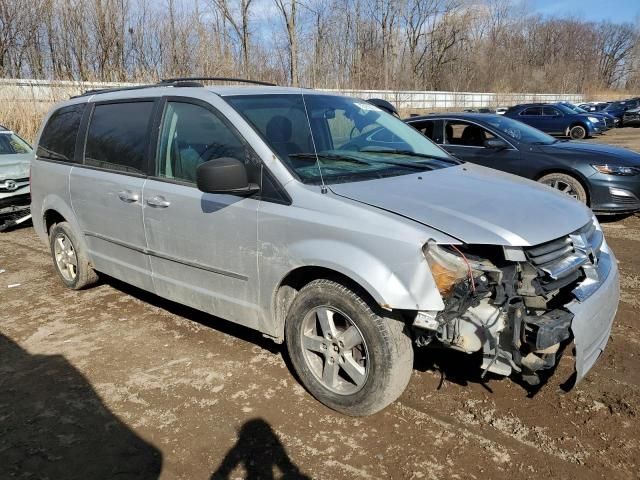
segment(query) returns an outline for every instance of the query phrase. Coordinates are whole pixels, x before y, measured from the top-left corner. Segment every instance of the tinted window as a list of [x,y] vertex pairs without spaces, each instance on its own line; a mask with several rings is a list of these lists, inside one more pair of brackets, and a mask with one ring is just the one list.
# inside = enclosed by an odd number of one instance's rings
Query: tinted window
[[536,116],[542,115],[542,108],[540,107],[530,107],[521,112],[521,115],[531,116],[535,115]]
[[436,134],[435,121],[421,121],[417,122],[408,123],[422,133],[424,135],[437,143],[441,143],[441,139],[437,138]]
[[245,143],[234,130],[230,127],[216,114],[211,110],[195,104],[176,102],[168,102],[164,113],[156,171],[157,176],[190,182],[196,182],[196,170],[199,165],[208,161],[226,157],[232,157],[246,162],[251,156]]
[[96,105],[90,122],[85,149],[85,165],[133,173],[144,173],[146,153],[148,146],[148,135],[153,106],[153,101],[121,103]]
[[80,124],[86,105],[87,104],[80,104],[61,108],[53,113],[43,130],[37,150],[37,157],[70,162],[74,162],[76,140]]
[[494,138],[496,137],[485,129],[477,125],[462,121],[446,121],[445,132],[447,144],[455,145],[483,147],[486,140]]
[[560,114],[560,112],[556,109],[552,107],[544,107],[543,110],[543,115],[550,116],[559,116]]

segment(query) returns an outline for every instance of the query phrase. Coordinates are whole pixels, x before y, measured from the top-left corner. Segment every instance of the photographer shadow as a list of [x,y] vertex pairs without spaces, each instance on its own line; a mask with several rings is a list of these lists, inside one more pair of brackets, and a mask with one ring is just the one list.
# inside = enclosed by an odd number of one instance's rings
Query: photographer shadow
[[279,479],[288,480],[311,480],[308,476],[304,475],[288,456],[284,447],[269,424],[262,419],[258,418],[247,421],[240,429],[237,442],[226,455],[219,467],[211,476],[211,480],[223,480],[231,478],[231,474],[239,465],[245,469],[245,480],[274,480],[274,466],[280,473]]
[[159,450],[139,437],[108,409],[85,377],[61,355],[32,355],[4,335],[0,334],[0,478],[103,479],[158,479],[162,465],[162,456]]

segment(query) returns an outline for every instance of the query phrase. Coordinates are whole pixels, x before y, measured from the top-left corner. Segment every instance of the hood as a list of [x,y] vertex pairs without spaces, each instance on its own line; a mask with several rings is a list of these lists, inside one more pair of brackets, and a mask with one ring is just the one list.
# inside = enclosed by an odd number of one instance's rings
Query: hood
[[3,181],[7,179],[21,179],[29,177],[30,162],[34,154],[7,154],[5,155],[0,155],[0,181]]
[[559,141],[549,145],[540,145],[540,150],[550,155],[575,154],[601,161],[601,163],[605,163],[609,162],[624,166],[640,166],[640,154],[629,149],[603,144],[575,141]]
[[578,202],[546,186],[518,177],[495,170],[471,164],[456,166],[422,173],[365,181],[331,185],[330,189],[335,194],[398,214],[435,229],[469,244],[488,244],[514,246],[536,245],[565,235],[585,225],[592,217],[590,210]]

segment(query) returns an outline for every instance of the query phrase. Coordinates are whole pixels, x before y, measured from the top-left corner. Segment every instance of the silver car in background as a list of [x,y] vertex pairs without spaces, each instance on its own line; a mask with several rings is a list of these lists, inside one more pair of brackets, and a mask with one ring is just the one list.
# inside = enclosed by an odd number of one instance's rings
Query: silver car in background
[[12,131],[0,125],[0,232],[27,221],[31,218],[30,209],[29,170],[33,154],[30,145]]
[[329,407],[350,415],[367,415],[383,409],[403,392],[411,376],[415,346],[438,345],[478,355],[483,361],[474,367],[475,356],[460,356],[474,368],[501,375],[518,375],[533,385],[543,380],[572,341],[575,349],[577,381],[590,369],[607,343],[619,299],[618,264],[589,208],[545,186],[487,168],[459,162],[402,121],[361,100],[302,89],[263,86],[206,88],[177,80],[146,88],[87,93],[55,107],[42,125],[32,172],[32,208],[36,232],[49,244],[57,273],[68,288],[80,289],[95,283],[99,271],[158,295],[257,330],[286,346],[296,373],[309,392]]

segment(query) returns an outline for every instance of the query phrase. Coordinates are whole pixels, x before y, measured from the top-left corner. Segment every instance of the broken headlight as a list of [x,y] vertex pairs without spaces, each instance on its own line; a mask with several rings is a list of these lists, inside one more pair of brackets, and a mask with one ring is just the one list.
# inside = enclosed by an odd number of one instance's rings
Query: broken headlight
[[456,246],[450,245],[439,245],[434,242],[430,241],[423,248],[423,252],[431,270],[436,285],[441,295],[448,295],[452,290],[456,283],[467,278],[473,283],[473,277],[483,274],[479,264],[472,259],[468,259]]

